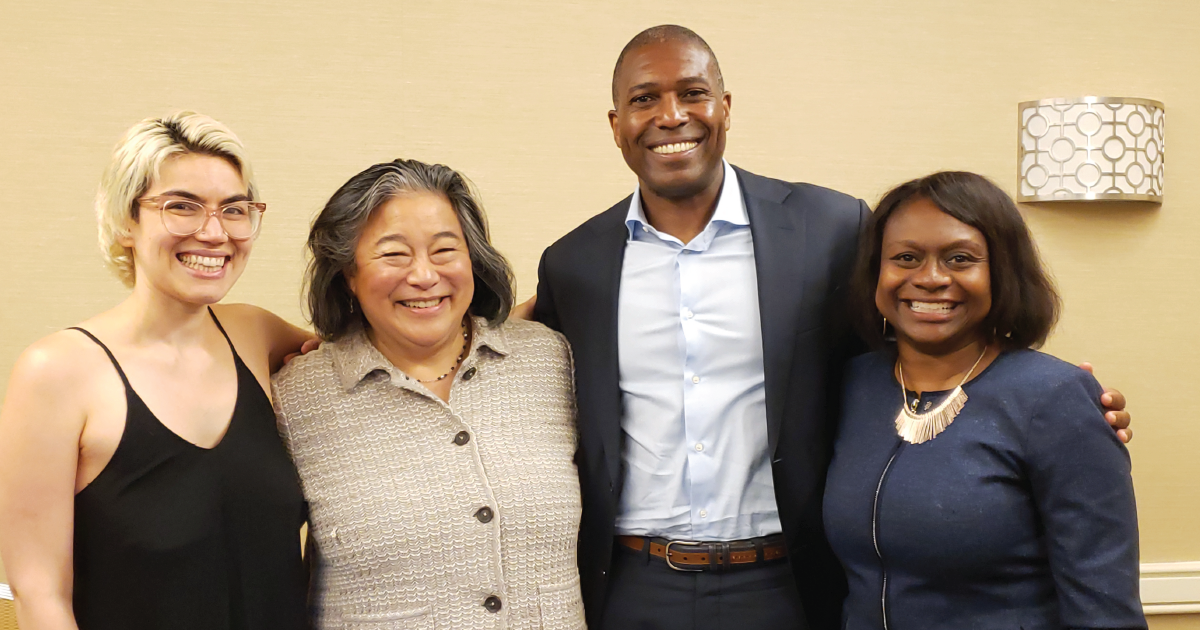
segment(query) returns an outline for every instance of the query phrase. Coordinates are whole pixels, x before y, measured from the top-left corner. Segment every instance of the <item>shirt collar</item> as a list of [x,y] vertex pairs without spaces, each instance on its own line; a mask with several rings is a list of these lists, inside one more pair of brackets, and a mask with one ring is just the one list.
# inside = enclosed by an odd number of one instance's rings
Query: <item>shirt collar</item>
[[[747,211],[736,173],[728,162],[723,159],[724,176],[715,211],[710,221],[710,225],[717,222],[740,226],[749,226],[749,220]],[[642,203],[641,204],[640,186],[635,188],[625,222],[631,239],[635,236],[638,229],[658,234],[647,220]]]
[[[375,370],[382,370],[400,381],[404,381],[404,374],[389,361],[371,342],[365,332],[360,330],[338,341],[327,344],[331,349],[335,373],[344,389],[348,392]],[[481,348],[486,347],[495,354],[502,357],[510,353],[505,333],[501,326],[489,327],[485,319],[478,317],[472,317],[474,335],[472,336],[471,351],[464,365],[477,356]]]

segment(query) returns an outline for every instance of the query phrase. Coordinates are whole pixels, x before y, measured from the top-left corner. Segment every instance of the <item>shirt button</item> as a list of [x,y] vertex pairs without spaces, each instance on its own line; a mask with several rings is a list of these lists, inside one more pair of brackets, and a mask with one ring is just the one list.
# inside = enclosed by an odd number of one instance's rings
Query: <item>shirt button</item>
[[687,319],[691,319],[694,317],[694,313],[689,309],[685,308],[682,312],[684,318]]
[[702,508],[699,512],[699,516],[702,518],[706,518],[707,516],[707,511],[703,509]]
[[471,380],[476,374],[477,370],[474,366],[465,371],[462,375],[462,380],[467,381]]
[[488,507],[485,506],[477,511],[474,516],[482,523],[489,523],[493,519],[494,515],[493,511]]
[[694,384],[698,384],[701,380],[699,376],[694,375],[691,380]]
[[696,443],[694,448],[697,452],[701,452],[705,449],[702,443]]
[[462,446],[467,444],[470,440],[470,434],[466,431],[460,431],[454,438],[453,442],[457,445]]
[[502,603],[499,597],[493,596],[488,596],[483,603],[483,607],[492,613],[499,612],[502,608]]

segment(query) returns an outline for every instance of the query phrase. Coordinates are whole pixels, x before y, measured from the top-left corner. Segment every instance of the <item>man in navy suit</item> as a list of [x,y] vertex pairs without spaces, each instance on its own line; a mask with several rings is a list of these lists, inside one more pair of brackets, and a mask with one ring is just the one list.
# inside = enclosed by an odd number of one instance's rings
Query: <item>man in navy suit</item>
[[864,202],[824,188],[780,182],[731,167],[723,159],[731,105],[715,56],[699,35],[679,26],[662,26],[639,33],[620,54],[613,80],[614,110],[609,113],[615,141],[640,182],[636,192],[547,248],[540,266],[535,318],[566,334],[575,352],[580,441],[577,457],[584,499],[579,558],[589,628],[686,628],[733,623],[757,628],[836,627],[845,581],[823,538],[820,513],[821,493],[836,414],[833,408],[840,364],[860,348],[839,314],[841,291],[852,265],[858,232],[869,213]]
[[577,461],[583,494],[579,563],[588,626],[594,629],[737,627],[838,629],[845,582],[822,532],[821,498],[836,420],[841,370],[846,359],[863,349],[845,322],[842,294],[854,259],[858,234],[870,211],[864,202],[828,189],[761,177],[729,165],[723,158],[731,106],[715,55],[701,37],[681,26],[658,26],[639,33],[622,51],[613,74],[614,109],[608,114],[615,140],[639,184],[633,194],[552,244],[542,256],[534,318],[566,335],[574,351],[580,440]]

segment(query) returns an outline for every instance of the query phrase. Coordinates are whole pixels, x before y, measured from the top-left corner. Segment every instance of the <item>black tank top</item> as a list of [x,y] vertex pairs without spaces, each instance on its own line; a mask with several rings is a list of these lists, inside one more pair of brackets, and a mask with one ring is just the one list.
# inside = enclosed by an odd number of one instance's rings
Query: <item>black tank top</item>
[[[79,630],[120,629],[223,630],[306,629],[306,574],[300,556],[300,527],[307,514],[297,475],[277,433],[272,406],[260,385],[229,342],[236,367],[238,394],[228,430],[217,446],[206,450],[183,439],[163,425],[135,392],[110,350],[87,330],[75,328],[103,347],[124,383],[128,410],[119,446],[102,472],[75,497],[74,544],[74,610]],[[210,309],[210,315],[228,342],[228,336]]]

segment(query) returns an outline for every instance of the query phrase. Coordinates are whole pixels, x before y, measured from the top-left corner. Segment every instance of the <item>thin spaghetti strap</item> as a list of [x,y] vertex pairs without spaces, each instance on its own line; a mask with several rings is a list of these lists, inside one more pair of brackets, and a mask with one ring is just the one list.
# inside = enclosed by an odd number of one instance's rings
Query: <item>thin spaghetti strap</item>
[[114,366],[127,390],[133,390],[123,370],[115,357],[108,347],[89,331],[79,327],[71,327],[67,330],[75,330],[81,332],[102,348]]
[[207,307],[211,317],[221,333],[225,338],[229,346],[235,357],[238,355],[231,340],[225,330],[212,310],[211,307]]

